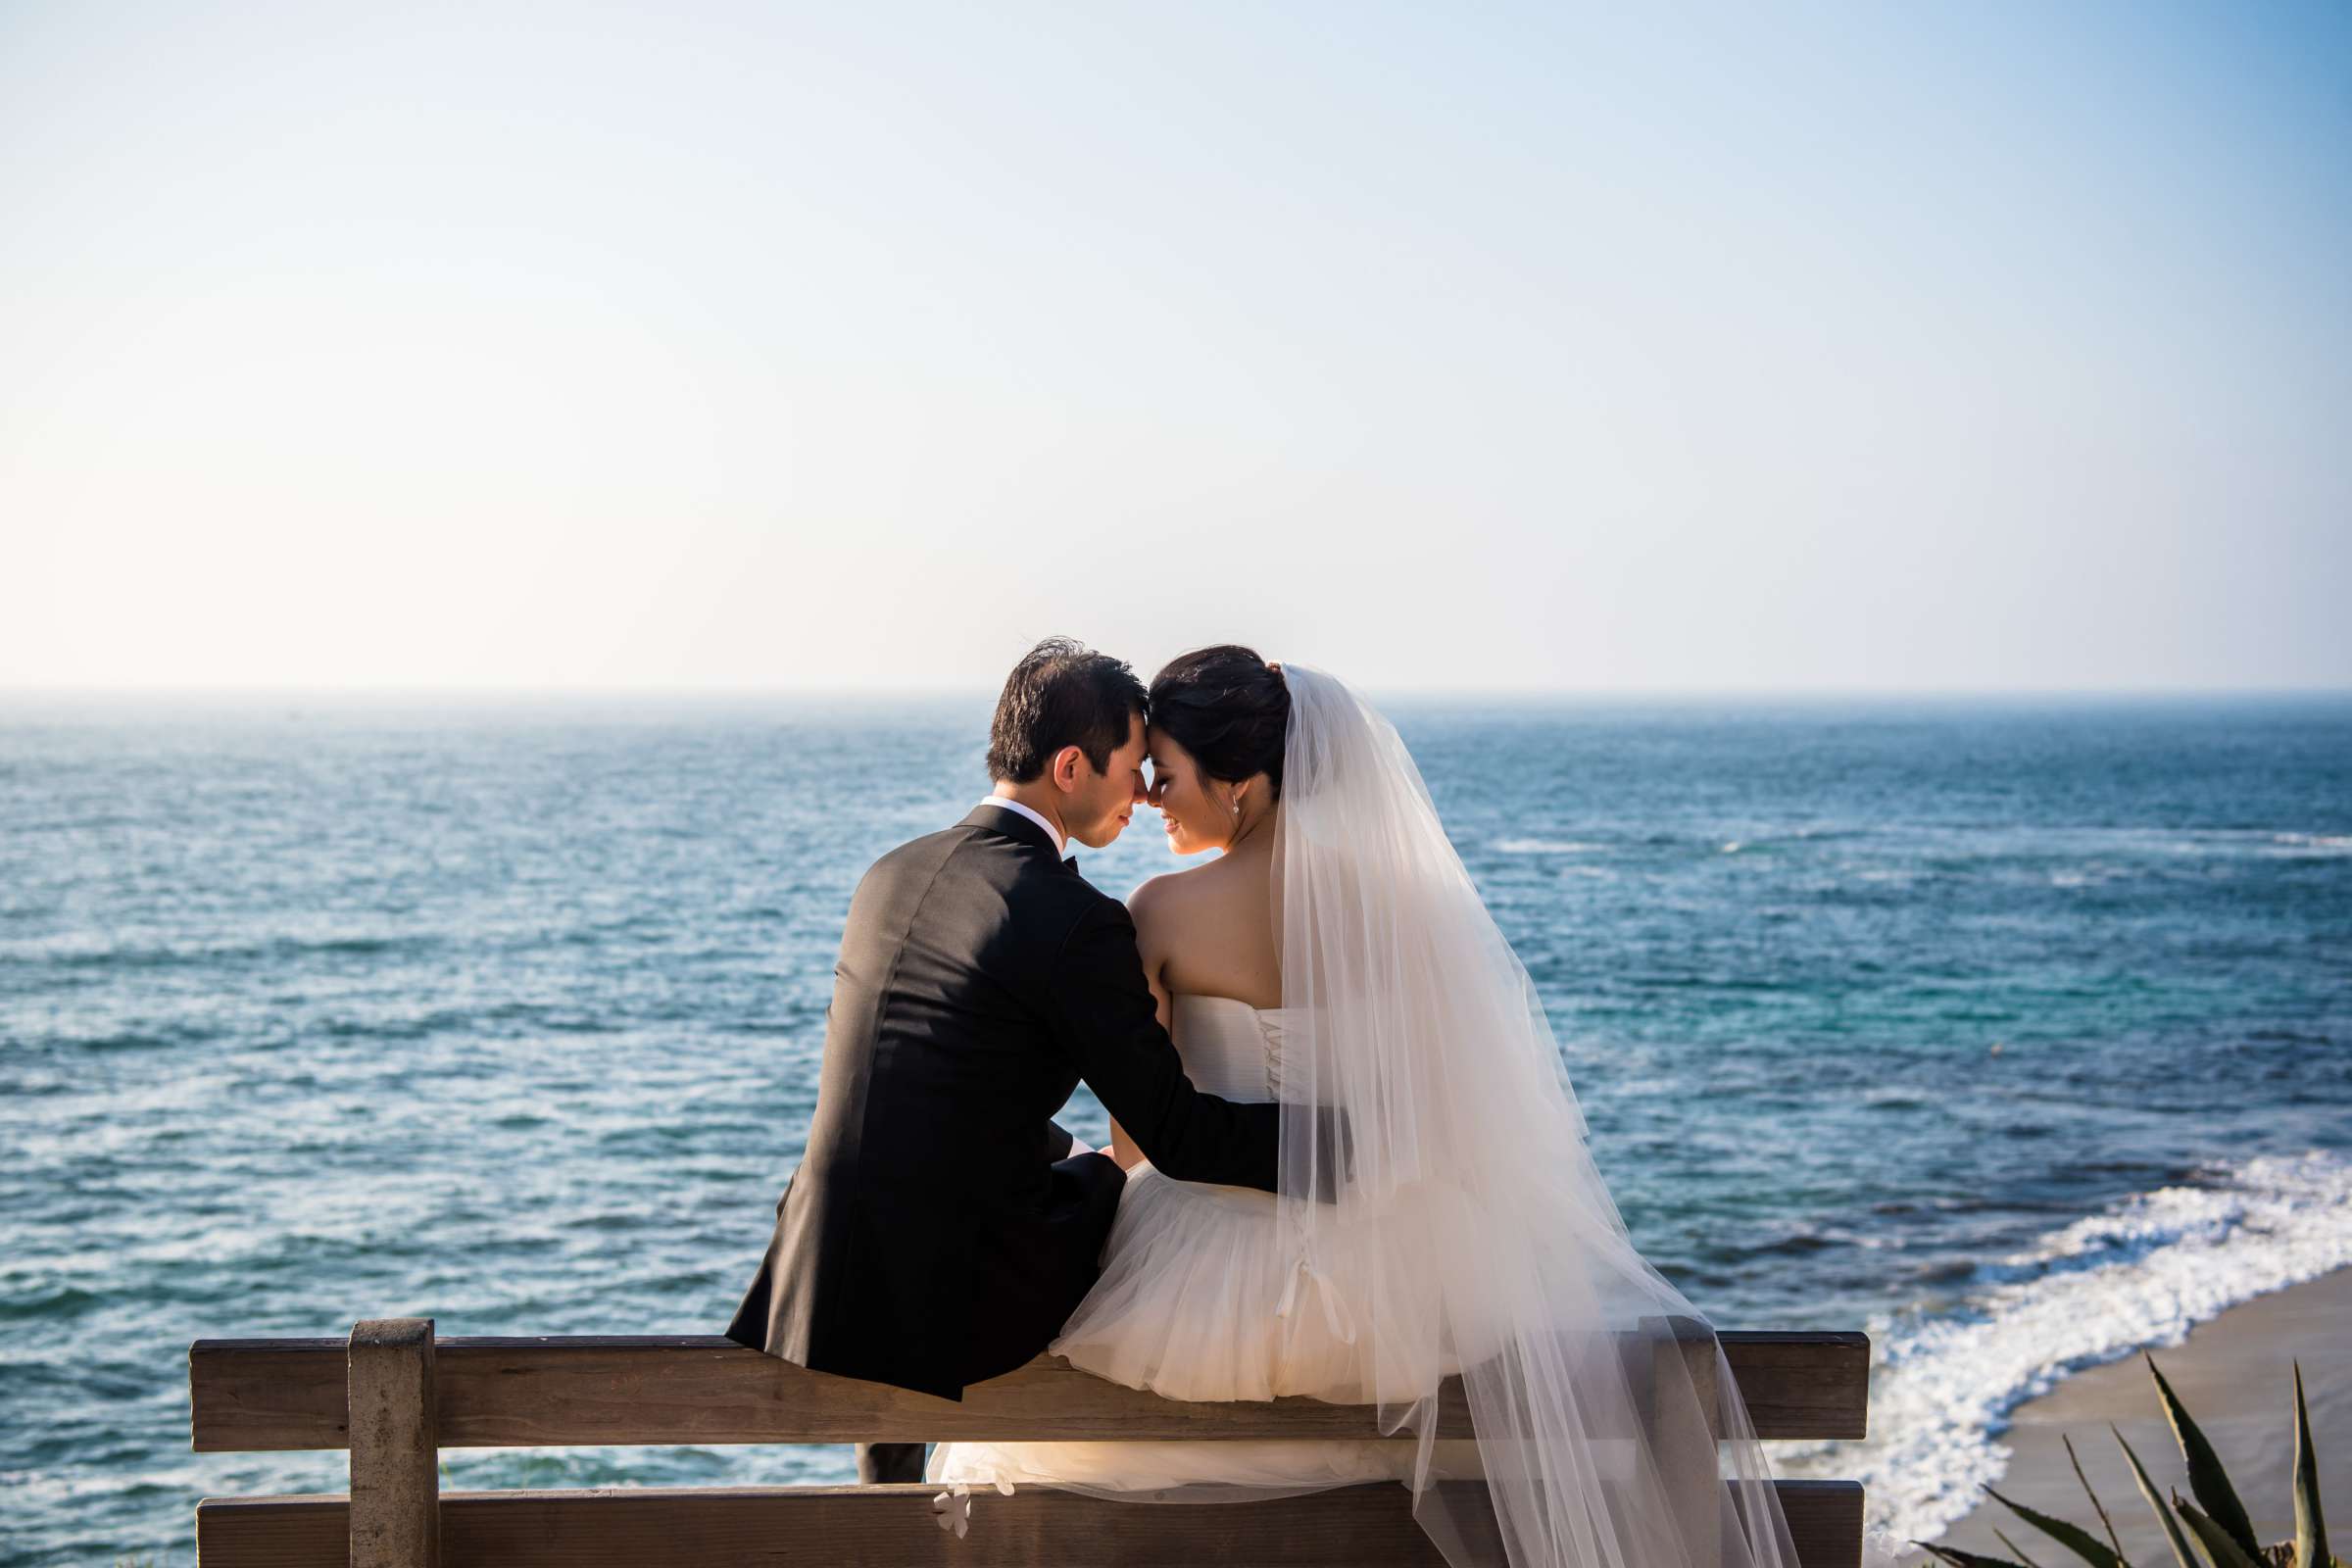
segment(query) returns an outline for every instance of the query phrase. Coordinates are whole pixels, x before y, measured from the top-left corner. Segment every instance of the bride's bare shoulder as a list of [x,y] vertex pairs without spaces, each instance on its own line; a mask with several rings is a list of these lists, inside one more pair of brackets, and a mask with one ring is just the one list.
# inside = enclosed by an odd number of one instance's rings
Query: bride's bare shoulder
[[1135,889],[1126,901],[1129,911],[1140,932],[1149,924],[1166,920],[1179,908],[1193,901],[1198,889],[1197,873],[1202,867],[1192,867],[1150,877]]
[[1168,992],[1231,997],[1260,1007],[1281,1005],[1280,975],[1272,956],[1273,937],[1264,866],[1228,856],[1150,879],[1129,899],[1139,946],[1148,969]]
[[1228,878],[1214,874],[1223,862],[1214,860],[1151,877],[1133,891],[1126,903],[1140,936],[1195,923],[1232,896]]
[[1255,940],[1265,935],[1258,929],[1266,923],[1266,885],[1263,874],[1227,857],[1152,877],[1137,888],[1127,903],[1142,945],[1148,950],[1168,951],[1180,947],[1190,950],[1219,946],[1224,938]]

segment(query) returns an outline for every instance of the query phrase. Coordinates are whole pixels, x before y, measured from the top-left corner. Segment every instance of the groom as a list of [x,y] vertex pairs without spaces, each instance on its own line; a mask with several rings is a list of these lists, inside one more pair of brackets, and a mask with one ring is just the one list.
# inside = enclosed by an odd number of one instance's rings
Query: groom
[[[1278,1106],[1230,1102],[1193,1088],[1157,1016],[1125,906],[1079,877],[1064,841],[1100,848],[1115,840],[1144,795],[1147,692],[1125,663],[1061,638],[1036,646],[1007,678],[994,717],[988,761],[996,789],[958,824],[894,849],[868,870],[853,898],[837,967],[818,1098],[804,1160],[784,1193],[768,1250],[727,1336],[806,1367],[959,1399],[963,1387],[1015,1369],[1043,1350],[1093,1284],[1125,1175],[1106,1153],[1073,1152],[1074,1140],[1050,1119],[1082,1077],[1160,1173],[1184,1180],[1276,1189]],[[922,1444],[858,1445],[861,1480],[921,1480]]]

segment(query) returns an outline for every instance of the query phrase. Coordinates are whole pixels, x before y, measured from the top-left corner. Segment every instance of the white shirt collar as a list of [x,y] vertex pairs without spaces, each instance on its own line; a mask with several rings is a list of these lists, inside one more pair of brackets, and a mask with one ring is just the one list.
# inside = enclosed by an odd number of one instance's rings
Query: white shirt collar
[[1025,804],[1006,797],[993,794],[984,798],[981,804],[999,807],[1017,812],[1042,826],[1053,839],[1056,855],[1066,853],[1066,841],[1063,834],[1044,815]]

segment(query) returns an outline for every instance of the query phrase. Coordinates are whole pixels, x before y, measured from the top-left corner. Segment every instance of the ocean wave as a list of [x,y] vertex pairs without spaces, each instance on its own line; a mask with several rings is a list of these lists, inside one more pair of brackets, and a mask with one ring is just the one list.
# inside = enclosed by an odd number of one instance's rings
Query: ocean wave
[[77,1319],[106,1303],[104,1295],[73,1285],[52,1285],[22,1294],[0,1295],[0,1321]]
[[2272,835],[2274,853],[2327,857],[2352,855],[2352,834],[2324,834],[2293,832],[2282,832]]
[[1503,855],[1530,856],[1571,855],[1597,852],[1606,847],[1598,843],[1570,840],[1556,840],[1537,838],[1512,838],[1494,843],[1493,852]]
[[1884,1437],[1789,1448],[1780,1469],[1789,1476],[1843,1476],[1865,1482],[1872,1527],[1930,1541],[1975,1506],[1984,1484],[1998,1482],[2011,1452],[1996,1441],[2016,1406],[2050,1390],[2065,1374],[2146,1348],[2178,1345],[2198,1324],[2244,1300],[2352,1265],[2352,1161],[2316,1150],[2299,1157],[2260,1157],[2208,1171],[2198,1182],[2139,1193],[2102,1213],[2075,1220],[1983,1269],[1958,1307],[1930,1317],[1875,1323],[1871,1429]]
[[15,953],[0,955],[0,962],[38,968],[118,970],[209,969],[259,959],[300,960],[311,957],[376,957],[416,956],[437,952],[449,944],[438,934],[405,934],[388,936],[280,937],[241,943],[208,945],[86,945],[69,940],[51,944],[20,946]]

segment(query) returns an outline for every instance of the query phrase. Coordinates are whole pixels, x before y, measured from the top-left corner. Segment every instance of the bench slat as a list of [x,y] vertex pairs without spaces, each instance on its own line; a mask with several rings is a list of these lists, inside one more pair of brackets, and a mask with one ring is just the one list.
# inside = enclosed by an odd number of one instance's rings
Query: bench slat
[[[1370,1410],[1306,1399],[1187,1403],[1108,1383],[1049,1356],[970,1390],[960,1403],[800,1368],[717,1337],[446,1337],[434,1342],[440,1447],[628,1445],[1133,1439],[1354,1439],[1376,1431]],[[347,1447],[346,1341],[280,1340],[196,1341],[189,1352],[192,1440],[197,1452]],[[1865,1435],[1869,1355],[1868,1336],[1850,1332],[1724,1332],[1719,1338],[1761,1439],[1855,1438]],[[1472,1436],[1458,1383],[1449,1383],[1441,1415],[1441,1436]]]
[[[663,1489],[452,1494],[442,1497],[444,1568],[642,1568],[650,1562],[693,1563],[699,1568],[768,1568],[800,1561],[836,1568],[1037,1568],[1065,1563],[1146,1568],[1198,1568],[1209,1561],[1310,1568],[1444,1568],[1444,1560],[1411,1518],[1405,1488],[1381,1484],[1260,1502],[1165,1506],[1120,1502],[1032,1486],[1007,1498],[989,1491],[974,1497],[968,1535],[960,1540],[938,1528],[932,1509],[935,1487]],[[314,1568],[346,1562],[347,1502],[340,1495],[204,1500],[198,1507],[198,1551],[205,1568]],[[1851,1482],[1785,1481],[1776,1484],[1803,1568],[1852,1568],[1860,1561],[1862,1488]],[[1181,1529],[1171,1529],[1170,1506],[1182,1513]]]

